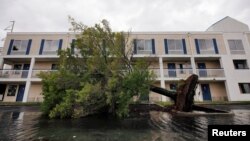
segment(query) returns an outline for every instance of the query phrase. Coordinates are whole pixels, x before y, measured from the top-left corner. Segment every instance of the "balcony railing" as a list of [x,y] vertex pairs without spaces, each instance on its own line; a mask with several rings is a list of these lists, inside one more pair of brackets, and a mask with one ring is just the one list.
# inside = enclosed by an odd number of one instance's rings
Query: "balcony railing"
[[152,50],[137,50],[137,54],[153,54]]
[[42,72],[49,72],[47,73],[51,72],[55,72],[58,70],[32,70],[32,72],[31,77],[34,78],[39,78],[39,74]]
[[187,69],[164,69],[164,76],[165,78],[174,77],[181,78],[185,78],[192,74],[193,74],[193,70],[189,68]]
[[243,50],[230,50],[230,53],[233,54],[245,54],[245,51]]
[[158,68],[149,68],[150,71],[154,72],[154,73],[156,77],[157,78],[161,77],[160,73],[160,69]]
[[175,54],[179,55],[180,54],[184,54],[184,51],[182,50],[168,50],[168,54]]
[[200,54],[207,54],[205,55],[212,54],[216,54],[214,50],[200,50]]
[[27,78],[28,76],[29,70],[0,70],[0,78]]
[[43,102],[43,97],[39,96],[35,96],[37,97],[29,97],[27,100],[27,102]]
[[57,55],[57,50],[43,50],[42,55]]
[[26,51],[22,50],[24,51],[14,51],[12,50],[10,54],[13,55],[25,55],[26,53]]
[[225,77],[224,70],[222,69],[197,69],[197,73],[199,76],[200,77]]

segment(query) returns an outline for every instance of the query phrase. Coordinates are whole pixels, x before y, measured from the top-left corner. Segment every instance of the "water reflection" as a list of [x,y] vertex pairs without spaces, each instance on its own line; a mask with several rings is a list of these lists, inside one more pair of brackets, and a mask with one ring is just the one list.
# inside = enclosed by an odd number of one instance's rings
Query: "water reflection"
[[185,117],[167,113],[151,111],[148,116],[140,118],[132,118],[121,120],[109,118],[97,117],[69,120],[49,120],[41,118],[41,114],[38,107],[0,107],[0,141],[16,140],[21,141],[31,140],[32,141],[62,141],[60,140],[69,141],[78,141],[82,140],[97,141],[131,141],[135,140],[142,141],[154,141],[175,140],[182,141],[190,140],[194,141],[207,140],[207,125],[212,124],[250,124],[250,105],[246,105],[244,106],[223,106],[217,107],[226,110],[230,110],[236,115],[204,116]]

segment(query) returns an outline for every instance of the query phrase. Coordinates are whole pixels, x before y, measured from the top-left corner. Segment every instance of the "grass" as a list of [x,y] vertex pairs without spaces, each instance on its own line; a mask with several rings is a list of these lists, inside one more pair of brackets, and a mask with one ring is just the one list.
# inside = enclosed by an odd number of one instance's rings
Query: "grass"
[[0,106],[40,106],[41,103],[37,102],[0,102]]
[[164,107],[173,105],[174,103],[170,101],[162,102],[164,101],[160,101],[155,103],[157,104]]

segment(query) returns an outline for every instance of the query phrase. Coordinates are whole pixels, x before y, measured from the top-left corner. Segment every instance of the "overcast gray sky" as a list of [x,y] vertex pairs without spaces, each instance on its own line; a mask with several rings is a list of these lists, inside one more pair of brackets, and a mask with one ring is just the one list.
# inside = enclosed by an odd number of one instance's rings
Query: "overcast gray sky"
[[[6,32],[4,29],[10,25],[10,20],[15,20],[14,32],[63,32],[68,31],[70,25],[68,22],[68,14],[77,20],[82,22],[87,25],[91,25],[104,19],[107,19],[110,23],[112,28],[116,31],[129,31],[127,30],[136,31],[205,31],[210,25],[226,16],[229,16],[249,25],[250,25],[250,0],[0,0],[0,39],[2,39],[6,36]],[[1,47],[4,42],[0,42]]]

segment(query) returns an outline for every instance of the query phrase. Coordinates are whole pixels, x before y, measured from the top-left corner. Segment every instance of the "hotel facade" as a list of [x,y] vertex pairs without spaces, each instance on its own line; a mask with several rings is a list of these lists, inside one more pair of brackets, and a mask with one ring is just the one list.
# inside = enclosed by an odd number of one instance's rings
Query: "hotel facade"
[[[129,39],[132,44],[127,47],[133,49],[134,58],[144,58],[150,61],[150,65],[149,69],[156,73],[156,78],[155,85],[168,89],[176,89],[176,84],[179,80],[187,78],[190,74],[197,74],[199,77],[199,83],[196,90],[195,101],[250,101],[250,72],[249,68],[250,56],[250,33],[247,25],[234,19],[229,17],[225,17],[211,26],[204,32],[132,32]],[[57,54],[57,50],[70,48],[77,36],[73,33],[22,33],[14,32],[7,34],[1,56],[0,67],[0,101],[9,102],[21,101],[22,102],[40,102],[43,100],[41,79],[37,75],[42,71],[56,71],[59,58]],[[150,101],[167,101],[167,97],[151,92],[149,97]]]

